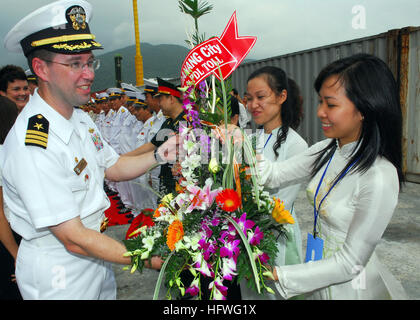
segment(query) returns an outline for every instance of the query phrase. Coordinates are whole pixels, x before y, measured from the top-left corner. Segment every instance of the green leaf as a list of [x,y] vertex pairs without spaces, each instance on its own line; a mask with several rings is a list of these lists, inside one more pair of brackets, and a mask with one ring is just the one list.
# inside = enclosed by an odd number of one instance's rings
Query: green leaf
[[156,283],[155,289],[154,291],[153,300],[157,300],[159,297],[159,293],[161,285],[165,272],[166,267],[173,254],[176,251],[172,251],[166,259],[162,266],[160,271],[159,274],[158,279]]

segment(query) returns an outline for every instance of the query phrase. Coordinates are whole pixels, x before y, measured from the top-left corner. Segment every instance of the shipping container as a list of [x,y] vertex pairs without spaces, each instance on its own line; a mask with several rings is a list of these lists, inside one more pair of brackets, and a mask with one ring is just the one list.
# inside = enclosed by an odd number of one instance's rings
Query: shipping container
[[408,181],[420,183],[420,45],[420,27],[406,27],[406,28],[391,30],[387,32],[372,36],[334,44],[242,64],[232,73],[232,83],[242,96],[246,89],[246,80],[253,71],[265,66],[276,66],[281,68],[293,79],[297,82],[300,87],[304,101],[304,118],[298,130],[304,139],[311,145],[325,138],[323,135],[319,119],[316,115],[318,100],[317,94],[313,87],[314,81],[323,67],[336,60],[358,53],[366,53],[375,55],[385,61],[392,71],[399,84],[400,96],[404,122],[403,135],[403,168]]

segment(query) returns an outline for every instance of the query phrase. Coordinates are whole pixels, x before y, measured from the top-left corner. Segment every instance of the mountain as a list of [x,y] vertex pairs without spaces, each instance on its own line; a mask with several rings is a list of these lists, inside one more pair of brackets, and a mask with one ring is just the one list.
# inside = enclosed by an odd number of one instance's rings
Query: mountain
[[[167,78],[179,78],[182,64],[190,49],[179,45],[167,44],[154,45],[147,43],[141,43],[141,54],[143,58],[143,68],[144,78],[154,78],[158,77]],[[116,86],[115,67],[114,57],[118,54],[122,57],[122,82],[130,83],[136,85],[135,74],[135,64],[134,59],[136,50],[135,45],[126,47],[100,55],[98,51],[94,52],[101,61],[101,66],[96,72],[95,80],[91,91],[97,91]]]
[[[154,78],[158,77],[167,78],[179,78],[182,64],[190,49],[183,46],[171,44],[165,44],[153,45],[149,43],[141,43],[141,54],[143,58],[143,66],[144,78]],[[101,60],[101,66],[96,72],[95,80],[92,89],[93,92],[102,90],[116,86],[115,73],[115,65],[114,58],[116,54],[121,55],[122,59],[122,81],[134,85],[136,84],[135,75],[135,65],[134,61],[135,53],[135,45],[134,45],[101,54],[101,50],[97,50],[93,53]],[[21,55],[15,55],[8,59],[7,63],[15,64],[27,69],[27,64],[25,58]],[[245,59],[243,63],[253,61],[253,59]]]

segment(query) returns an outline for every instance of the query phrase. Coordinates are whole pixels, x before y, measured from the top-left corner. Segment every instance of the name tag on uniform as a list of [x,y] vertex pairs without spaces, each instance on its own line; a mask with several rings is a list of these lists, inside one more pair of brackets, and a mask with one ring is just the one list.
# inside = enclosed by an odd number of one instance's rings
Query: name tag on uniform
[[80,175],[82,171],[86,168],[87,164],[86,160],[83,157],[78,163],[74,169],[75,173],[78,175]]
[[321,260],[322,259],[324,242],[321,238],[318,237],[314,238],[312,234],[308,233],[307,241],[307,245],[305,262]]

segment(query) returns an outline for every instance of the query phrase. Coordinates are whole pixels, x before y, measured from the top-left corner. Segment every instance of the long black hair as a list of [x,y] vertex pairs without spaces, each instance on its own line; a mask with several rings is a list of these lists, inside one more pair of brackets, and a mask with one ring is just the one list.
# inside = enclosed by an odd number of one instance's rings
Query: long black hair
[[282,123],[281,130],[278,130],[276,141],[272,147],[277,159],[278,155],[278,150],[283,142],[286,140],[289,128],[296,130],[300,124],[303,117],[303,99],[300,93],[299,87],[294,80],[288,78],[285,72],[281,68],[270,66],[266,66],[255,71],[249,76],[247,82],[258,77],[263,77],[272,91],[278,96],[285,89],[287,93],[287,98],[281,108],[281,117]]
[[[384,61],[372,55],[366,54],[357,54],[352,56],[338,60],[325,67],[320,73],[314,83],[315,90],[319,93],[323,83],[329,77],[334,75],[338,77],[338,81],[343,85],[348,99],[352,102],[363,117],[361,134],[353,153],[346,166],[337,177],[341,175],[353,162],[357,161],[350,171],[364,172],[370,168],[378,156],[382,156],[391,162],[397,170],[400,186],[404,180],[402,169],[402,117],[397,84],[392,73]],[[319,152],[312,169],[312,177],[320,170],[337,148],[334,139],[328,146]]]
[[6,137],[8,133],[12,127],[18,115],[18,109],[15,103],[6,97],[2,96],[0,96],[0,120],[1,118],[0,125],[0,144],[3,144]]

